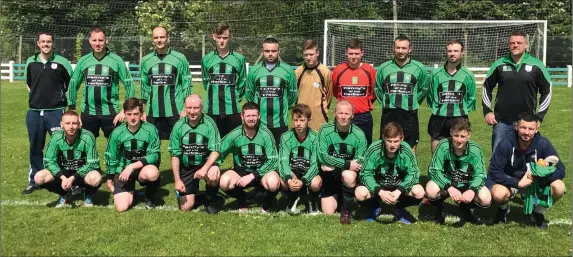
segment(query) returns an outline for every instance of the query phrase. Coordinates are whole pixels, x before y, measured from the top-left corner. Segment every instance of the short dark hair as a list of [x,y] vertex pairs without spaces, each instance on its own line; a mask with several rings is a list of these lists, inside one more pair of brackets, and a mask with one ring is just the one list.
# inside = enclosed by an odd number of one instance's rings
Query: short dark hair
[[265,43],[275,44],[279,44],[279,42],[277,38],[271,35],[267,36],[263,41],[263,45]]
[[523,112],[519,114],[518,115],[518,121],[535,122],[539,123],[541,119],[535,114],[531,112]]
[[220,22],[216,24],[213,30],[213,33],[217,35],[220,35],[224,33],[224,31],[229,31],[229,33],[231,33],[230,26],[225,22]]
[[37,35],[37,41],[39,41],[40,36],[43,35],[51,36],[53,42],[54,41],[55,41],[54,35],[50,32],[46,32],[40,31],[42,32],[38,32]]
[[450,130],[453,131],[466,131],[471,133],[471,124],[469,120],[465,118],[459,117],[452,119],[452,124]]
[[296,104],[293,108],[292,106],[292,111],[291,109],[293,120],[295,116],[295,115],[299,115],[304,116],[308,119],[312,118],[311,117],[311,111],[309,106],[301,103],[302,104]]
[[363,45],[362,41],[356,38],[352,38],[347,44],[346,49],[358,49],[363,50]]
[[400,136],[403,136],[403,130],[401,126],[398,123],[394,122],[389,122],[388,124],[383,127],[383,132],[382,134],[384,138],[392,138]]
[[464,45],[462,41],[457,39],[452,39],[448,41],[446,47],[450,45],[457,44],[461,45],[461,50],[463,51],[465,46]]
[[80,118],[79,117],[79,116],[77,112],[73,110],[69,110],[65,111],[62,115],[62,119],[65,116],[71,116]]
[[304,50],[317,49],[318,51],[318,45],[316,41],[311,39],[310,39],[303,41],[303,52]]
[[510,37],[515,36],[521,36],[525,38],[527,38],[527,34],[525,32],[521,31],[514,31],[510,33]]
[[139,108],[140,112],[143,112],[143,105],[141,101],[137,98],[136,97],[132,97],[127,99],[126,99],[124,103],[123,104],[123,110],[126,111],[131,110],[137,108]]
[[105,31],[102,27],[99,26],[95,26],[90,30],[89,37],[91,37],[92,33],[97,33],[102,32],[104,35],[104,37],[107,37],[107,35]]
[[407,36],[402,34],[402,35],[397,36],[394,41],[394,45],[396,41],[408,41],[410,47],[411,45],[411,39]]
[[242,107],[241,113],[242,112],[244,114],[246,110],[255,110],[259,111],[259,107],[258,104],[257,104],[253,102],[246,102]]

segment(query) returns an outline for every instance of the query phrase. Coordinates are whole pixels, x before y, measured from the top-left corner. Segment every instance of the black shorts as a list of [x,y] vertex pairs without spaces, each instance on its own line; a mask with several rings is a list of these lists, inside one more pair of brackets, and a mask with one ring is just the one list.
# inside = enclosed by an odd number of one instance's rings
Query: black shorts
[[452,121],[456,118],[463,118],[467,120],[468,120],[468,116],[452,117],[444,117],[435,115],[431,115],[431,116],[428,123],[427,131],[431,138],[440,140],[441,139],[450,137],[450,130],[452,123]]
[[399,124],[402,128],[404,133],[404,141],[408,143],[412,147],[416,146],[419,141],[419,131],[418,110],[407,111],[400,109],[383,109],[381,125],[380,126],[380,140],[383,136],[383,130],[384,126],[391,122],[395,122]]
[[[236,167],[235,165],[232,170],[234,171],[241,177],[251,174],[251,173],[240,167]],[[262,178],[262,176],[257,178],[255,175],[255,178],[246,186],[244,188],[252,187],[256,187],[260,186],[260,181]]]
[[332,197],[330,196],[339,195],[342,191],[342,171],[339,169],[335,169],[335,170],[327,172],[320,171],[319,174],[322,180],[321,194],[321,198]]
[[89,115],[85,112],[81,114],[82,129],[83,128],[89,131],[93,134],[95,138],[99,137],[99,133],[100,127],[102,131],[103,131],[105,138],[109,138],[110,134],[111,134],[115,127],[113,123],[115,116],[113,115]]
[[215,122],[220,134],[221,139],[231,131],[242,124],[242,120],[239,112],[235,114],[225,115],[209,115]]
[[280,142],[281,135],[288,131],[288,127],[284,126],[286,127],[269,128],[269,129],[273,135],[275,142],[275,146],[276,144],[277,152],[279,150]]
[[[127,192],[131,192],[135,191],[135,182],[138,181],[139,174],[141,170],[140,169],[138,170],[134,170],[131,174],[128,180],[129,181],[120,181],[119,178],[120,174],[115,174],[113,178],[114,191],[113,194],[117,194]],[[143,187],[143,183],[139,182],[141,187],[142,185]]]
[[170,136],[170,135],[175,124],[179,119],[179,117],[177,116],[165,117],[152,117],[148,116],[147,118],[147,122],[155,126],[159,132],[159,136],[160,140],[169,140]]
[[[85,177],[79,177],[81,178],[73,181],[72,186],[76,186],[81,188],[85,188],[90,185],[86,184],[88,183],[85,183]],[[77,172],[62,171],[62,173],[65,177],[69,177],[74,175]],[[54,176],[54,178],[55,182],[59,185],[61,185],[62,181],[59,176]],[[101,171],[99,170],[95,170],[97,171],[101,173]]]
[[199,170],[201,166],[197,166],[197,167],[186,168],[181,170],[180,173],[180,177],[182,181],[185,186],[185,192],[179,192],[179,196],[183,196],[195,194],[199,191],[199,185],[200,181],[199,179],[195,179],[194,176],[195,172]]

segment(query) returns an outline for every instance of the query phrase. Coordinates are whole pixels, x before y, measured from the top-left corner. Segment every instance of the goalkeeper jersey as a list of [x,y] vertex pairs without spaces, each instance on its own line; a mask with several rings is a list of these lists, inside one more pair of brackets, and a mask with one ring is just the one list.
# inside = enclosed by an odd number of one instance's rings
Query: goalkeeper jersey
[[195,168],[201,166],[205,163],[212,152],[219,152],[220,135],[215,122],[212,118],[203,114],[199,122],[196,126],[191,126],[189,119],[187,116],[180,120],[175,124],[169,140],[169,151],[172,157],[177,157],[180,161],[182,170],[195,170]]
[[409,144],[404,141],[401,142],[396,154],[393,158],[389,158],[386,153],[386,149],[383,139],[373,143],[366,152],[363,164],[364,170],[359,173],[361,181],[367,187],[369,191],[377,194],[381,189],[388,190],[399,189],[403,194],[409,192],[414,185],[419,183],[420,170],[419,170],[415,156]]
[[374,89],[376,74],[376,69],[370,64],[363,62],[360,67],[355,69],[351,68],[347,62],[335,66],[332,72],[332,78],[333,94],[337,101],[348,100],[353,106],[354,114],[358,114],[373,111],[373,103],[375,100]]
[[357,125],[351,125],[348,132],[340,132],[334,122],[329,122],[322,126],[318,133],[318,160],[321,165],[325,165],[337,168],[341,171],[349,169],[351,160],[357,160],[362,163],[364,153],[366,150],[366,138],[362,130]]
[[274,138],[272,134],[268,128],[264,126],[258,126],[256,134],[253,138],[249,138],[245,133],[243,126],[242,124],[233,130],[223,138],[221,143],[219,160],[223,161],[229,153],[233,153],[234,169],[240,169],[248,173],[252,173],[259,178],[271,171],[278,169],[278,155]]
[[60,177],[63,173],[61,172],[74,173],[75,178],[84,177],[90,171],[99,169],[99,160],[95,138],[91,132],[80,128],[77,132],[77,136],[75,142],[71,145],[66,141],[65,134],[63,129],[54,132],[50,138],[46,148],[43,160],[44,167],[55,177]]
[[249,72],[247,79],[246,98],[247,101],[259,104],[261,121],[261,124],[270,128],[287,127],[288,109],[296,103],[298,96],[297,81],[292,67],[285,63],[281,62],[277,62],[275,67],[271,70],[267,69],[264,61],[262,64],[253,66]]
[[189,63],[184,55],[170,48],[165,55],[159,55],[155,51],[142,58],[140,70],[141,84],[140,97],[146,104],[146,114],[151,117],[165,117],[178,116],[184,107],[184,101],[186,97],[192,93],[191,78],[189,70]]
[[383,109],[402,109],[407,111],[418,110],[419,104],[425,99],[427,87],[426,81],[427,73],[424,65],[416,60],[409,58],[408,62],[402,67],[398,66],[394,59],[386,62],[380,65],[377,71],[375,89],[376,97],[381,104]]
[[246,66],[244,56],[232,50],[231,50],[227,56],[221,57],[217,51],[212,51],[203,57],[202,62],[202,77],[203,83],[206,93],[205,103],[206,109],[206,113],[212,115],[227,115],[239,113],[240,109],[239,107],[244,95],[245,90],[246,72]]
[[466,145],[466,150],[461,156],[457,156],[454,152],[451,137],[440,140],[436,148],[429,167],[429,171],[430,179],[438,185],[441,189],[446,190],[452,186],[458,189],[470,189],[477,193],[485,183],[486,175],[483,152],[481,148],[476,142],[469,140]]
[[114,129],[110,136],[105,154],[107,171],[107,175],[117,174],[121,173],[126,166],[141,160],[143,166],[150,165],[159,166],[160,156],[160,143],[158,131],[154,125],[146,122],[141,122],[140,127],[137,131],[131,132],[128,128],[125,122]]
[[85,82],[84,99],[81,105],[81,112],[90,115],[114,115],[118,113],[120,109],[119,104],[119,80],[123,82],[126,92],[126,99],[134,96],[135,90],[131,74],[125,64],[124,60],[116,54],[106,49],[106,53],[100,61],[91,53],[83,56],[78,62],[74,70],[68,91],[68,105],[75,108],[76,102],[77,92],[82,82]]
[[279,151],[280,159],[279,174],[284,181],[288,181],[294,173],[298,179],[302,180],[304,184],[309,185],[312,180],[318,173],[316,144],[318,144],[317,140],[318,138],[316,132],[309,128],[308,127],[305,138],[300,141],[294,129],[292,129],[283,134],[280,139],[280,147]]
[[427,101],[433,115],[445,117],[456,117],[468,115],[471,111],[476,110],[476,87],[474,74],[460,64],[456,68],[456,72],[452,75],[448,73],[446,65],[433,71],[431,75]]

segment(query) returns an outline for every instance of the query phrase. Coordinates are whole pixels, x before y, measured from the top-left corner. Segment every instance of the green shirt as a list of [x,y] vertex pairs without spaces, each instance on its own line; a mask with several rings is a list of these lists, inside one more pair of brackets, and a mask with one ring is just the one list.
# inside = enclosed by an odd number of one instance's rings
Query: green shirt
[[64,129],[54,132],[50,138],[46,148],[43,160],[44,167],[55,177],[61,176],[62,172],[75,173],[76,179],[79,177],[83,177],[92,170],[99,170],[99,160],[95,138],[91,132],[83,129],[78,129],[76,141],[71,145],[66,141]]
[[165,117],[178,116],[184,108],[184,99],[192,93],[191,78],[189,70],[189,63],[184,55],[170,48],[165,55],[158,55],[155,51],[143,57],[141,63],[141,85],[140,98],[146,103],[146,112],[148,116],[155,117]]
[[123,82],[126,92],[126,99],[134,96],[135,90],[131,74],[125,64],[123,59],[113,52],[107,50],[105,55],[100,61],[92,53],[85,55],[79,60],[74,70],[67,95],[68,99],[68,105],[75,109],[77,93],[82,82],[85,81],[84,100],[81,105],[81,113],[87,112],[88,115],[115,115],[120,111],[119,100],[119,80]]
[[450,187],[454,187],[458,189],[470,189],[477,193],[485,183],[486,175],[484,160],[482,148],[475,142],[470,139],[467,143],[465,152],[461,156],[457,156],[454,152],[451,137],[440,140],[436,148],[429,167],[429,171],[430,179],[438,185],[441,189],[446,190]]
[[125,122],[114,129],[110,136],[105,154],[107,171],[106,174],[119,174],[128,165],[140,161],[142,162],[143,166],[150,165],[159,166],[160,156],[160,143],[158,131],[154,125],[146,122],[142,122],[140,127],[136,132],[131,132],[127,127]]
[[211,153],[219,151],[220,141],[220,135],[216,125],[213,119],[206,115],[202,115],[201,119],[197,125],[193,127],[189,123],[189,119],[187,116],[180,120],[175,124],[169,140],[169,151],[172,157],[177,157],[180,161],[182,170],[194,170],[194,168],[204,165]]
[[226,115],[235,114],[240,112],[240,103],[242,100],[245,92],[246,68],[245,59],[243,55],[231,50],[227,56],[223,57],[219,56],[218,51],[212,51],[203,57],[202,62],[202,71],[203,85],[205,89],[207,97],[205,99],[206,113],[213,115]]
[[246,100],[252,102],[259,104],[261,121],[262,125],[272,128],[287,127],[288,109],[297,102],[298,92],[296,77],[291,66],[285,63],[277,62],[275,67],[269,71],[263,61],[262,64],[253,66],[249,72],[247,77]]
[[427,74],[424,64],[410,58],[406,64],[402,67],[398,66],[394,59],[381,64],[378,68],[376,74],[376,81],[374,90],[376,97],[381,104],[383,109],[401,109],[409,111],[418,109],[420,104],[426,96],[427,86]]
[[360,173],[360,178],[369,191],[377,194],[381,189],[390,190],[399,189],[403,194],[409,192],[413,186],[419,183],[420,171],[418,167],[416,158],[409,144],[404,141],[401,142],[398,150],[393,158],[389,158],[386,152],[386,148],[383,140],[373,142],[366,152],[363,165],[364,169]]
[[452,75],[448,73],[446,66],[447,64],[440,68],[433,71],[430,78],[430,86],[427,101],[433,115],[445,117],[452,117],[467,116],[472,111],[476,110],[476,87],[474,74],[460,63],[457,67],[457,71]]
[[242,169],[248,173],[252,173],[257,177],[261,177],[270,172],[278,169],[278,155],[274,138],[272,134],[268,128],[264,126],[259,126],[255,135],[253,138],[249,138],[245,133],[242,125],[234,129],[222,139],[220,150],[220,161],[224,160],[228,154],[233,153],[233,159],[235,168]]
[[305,137],[302,142],[298,138],[293,128],[282,135],[280,139],[280,148],[279,152],[280,158],[279,174],[284,181],[287,181],[292,178],[293,173],[298,179],[302,180],[304,184],[309,185],[314,177],[318,174],[317,155],[316,149],[318,142],[318,137],[316,133],[309,128]]
[[340,169],[340,171],[349,169],[350,165],[350,161],[355,160],[362,163],[367,144],[365,135],[359,127],[355,125],[351,125],[348,132],[342,132],[338,131],[335,121],[327,123],[321,127],[318,133],[318,158],[319,164],[334,167]]

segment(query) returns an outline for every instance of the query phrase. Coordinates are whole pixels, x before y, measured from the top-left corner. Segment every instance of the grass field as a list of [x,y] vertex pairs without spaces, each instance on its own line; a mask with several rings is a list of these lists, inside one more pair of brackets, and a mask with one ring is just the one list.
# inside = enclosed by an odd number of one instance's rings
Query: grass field
[[[201,210],[182,214],[177,208],[169,162],[164,161],[160,168],[163,178],[160,207],[155,210],[145,210],[141,201],[134,208],[125,213],[116,213],[112,208],[114,199],[103,186],[94,199],[98,206],[91,209],[83,208],[81,200],[76,201],[77,208],[54,209],[50,207],[57,197],[43,189],[25,197],[19,193],[27,185],[28,157],[28,143],[25,122],[27,103],[27,90],[22,82],[9,83],[3,81],[1,88],[1,159],[2,255],[130,255],[315,255],[473,255],[522,256],[571,255],[571,172],[572,112],[571,89],[554,87],[552,103],[540,132],[551,140],[567,167],[566,185],[569,193],[545,215],[551,221],[549,229],[545,231],[529,226],[518,196],[513,202],[508,224],[490,226],[496,207],[475,212],[487,225],[472,225],[456,226],[457,208],[447,201],[449,215],[446,226],[439,226],[423,219],[432,211],[430,206],[410,207],[409,211],[421,220],[410,226],[393,223],[384,215],[376,224],[357,219],[347,226],[339,225],[338,216],[289,216],[282,212],[263,216],[255,212],[244,214],[228,211],[211,217]],[[427,181],[427,169],[431,156],[426,129],[430,110],[425,106],[420,109],[420,143],[418,149],[418,161],[422,171],[422,185]],[[472,138],[482,145],[487,159],[491,156],[490,146],[491,130],[483,121],[480,109],[470,115],[474,130]],[[374,138],[378,137],[380,110],[378,104],[375,111]],[[101,136],[97,141],[102,166],[105,141]],[[162,159],[168,160],[167,142],[162,142]],[[203,94],[203,89],[195,85],[194,91]],[[230,164],[228,159],[223,168]]]

